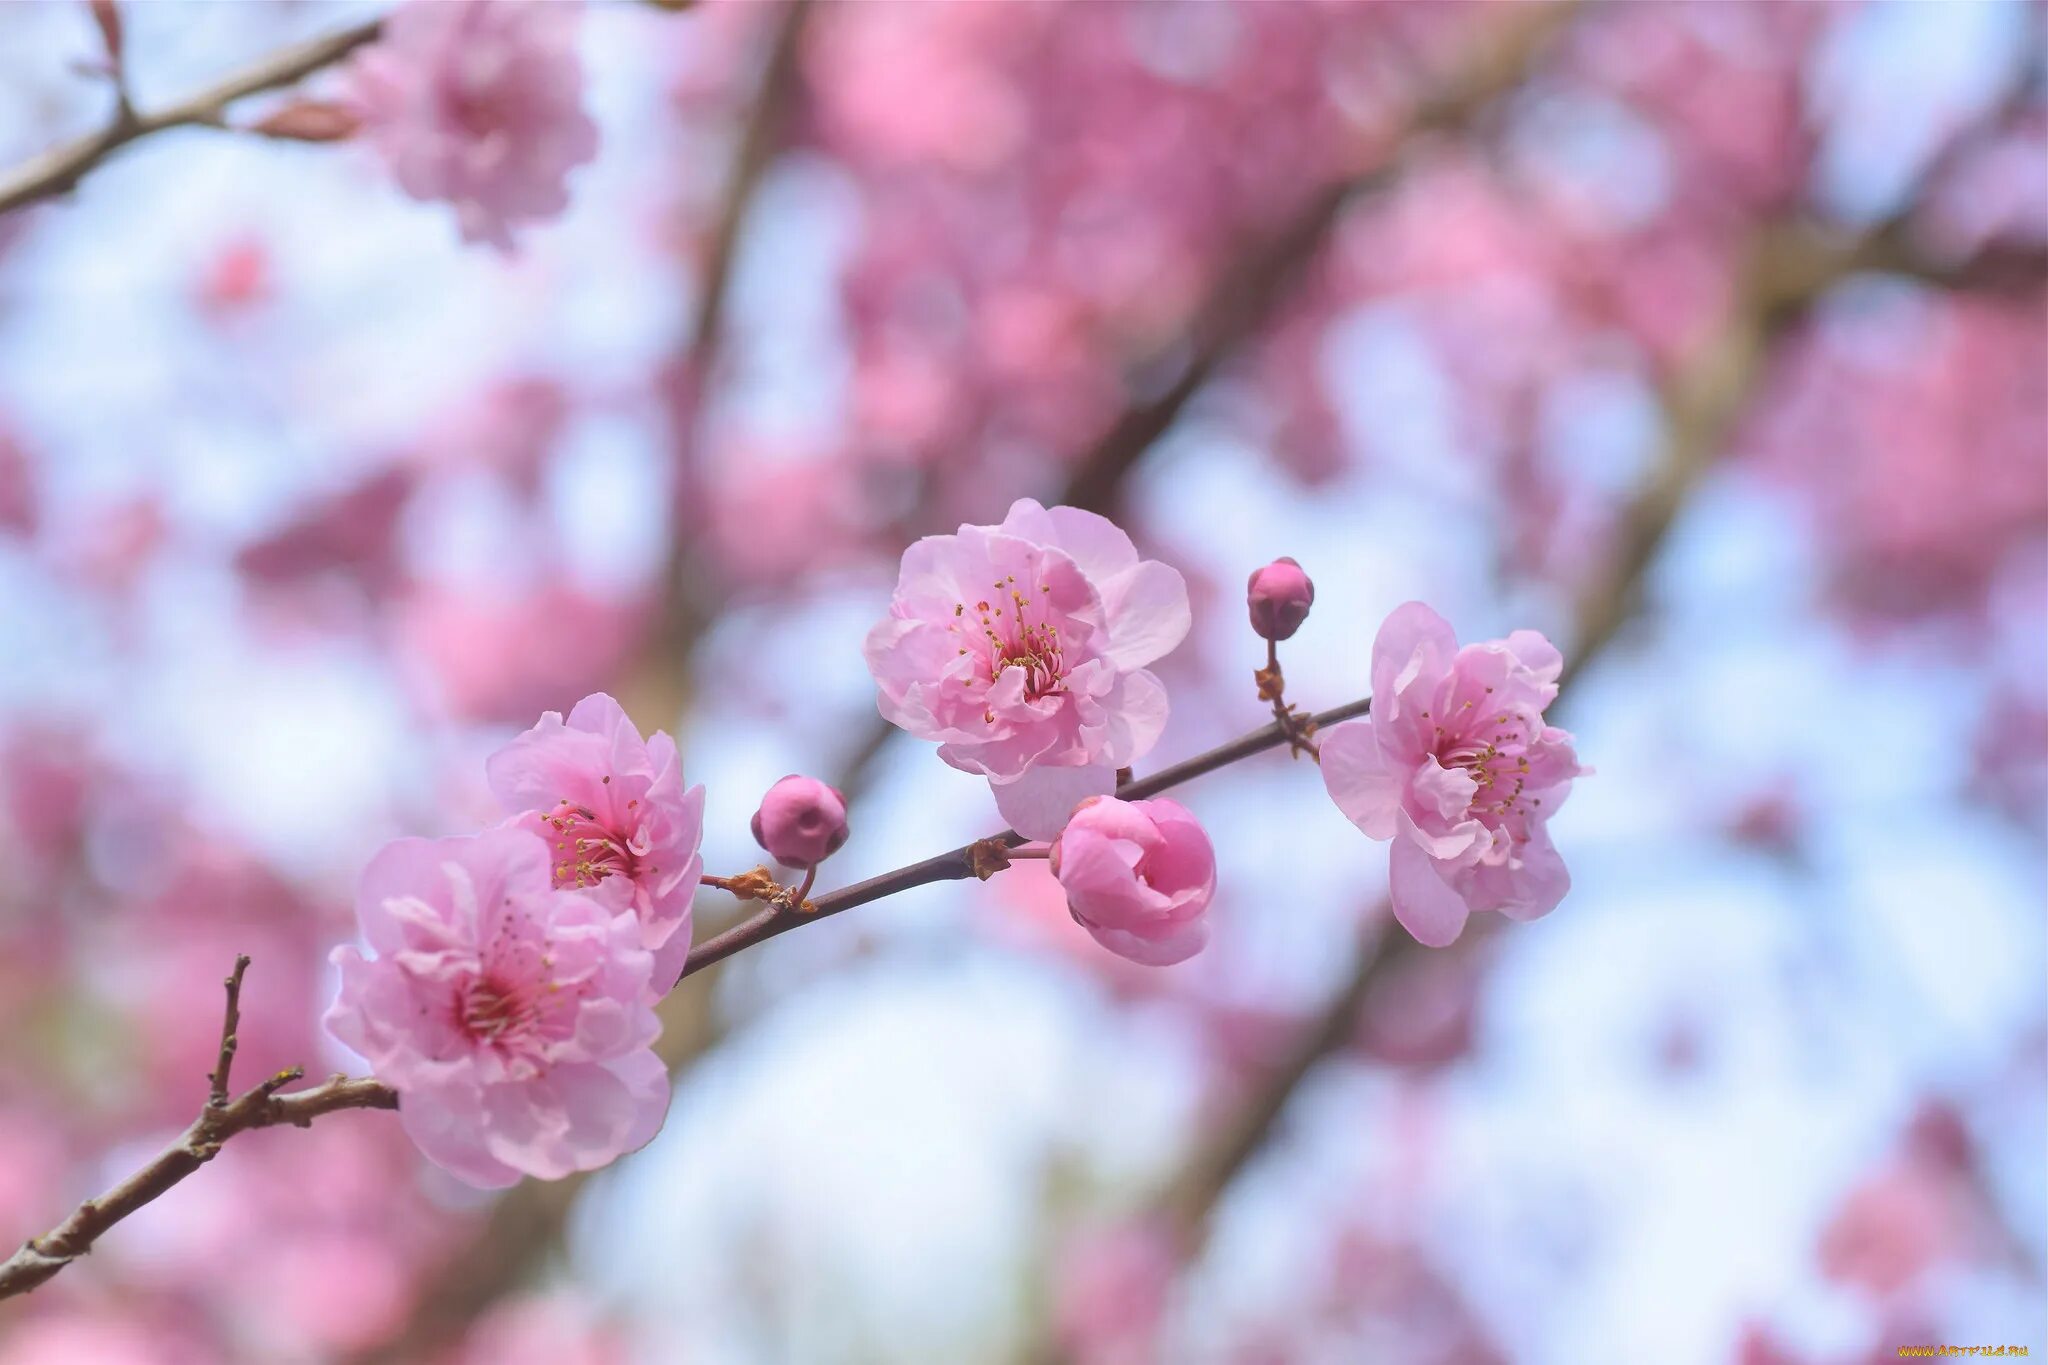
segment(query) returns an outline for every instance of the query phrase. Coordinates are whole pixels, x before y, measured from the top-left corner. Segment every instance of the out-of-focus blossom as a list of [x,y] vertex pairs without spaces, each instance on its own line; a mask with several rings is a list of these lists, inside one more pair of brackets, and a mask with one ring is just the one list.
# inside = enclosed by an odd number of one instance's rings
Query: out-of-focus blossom
[[2048,537],[2048,481],[2041,478],[2040,433],[2048,427],[2048,334],[2040,325],[2040,301],[1882,296],[1845,299],[1829,325],[1793,351],[1754,441],[1771,475],[1795,488],[1812,508],[1835,599],[1859,625],[1886,627],[1947,614],[1981,614],[2018,554],[2037,556]]
[[521,0],[414,0],[388,17],[380,41],[357,57],[352,76],[367,136],[387,160],[400,187],[415,198],[450,202],[464,241],[487,242],[507,252],[513,247],[512,228],[557,216],[568,205],[567,173],[596,155],[599,131],[583,108],[583,71],[576,47],[581,11],[574,2],[528,3]]
[[1569,877],[1545,827],[1580,772],[1569,734],[1543,723],[1543,711],[1555,697],[1563,659],[1540,633],[1516,630],[1506,640],[1458,647],[1450,625],[1424,603],[1410,602],[1392,612],[1377,634],[1372,655],[1373,716],[1331,729],[1322,742],[1322,770],[1327,790],[1342,812],[1372,838],[1393,840],[1390,892],[1396,918],[1422,943],[1438,947],[1456,940],[1471,910],[1494,910],[1523,921],[1553,910],[1569,887]]
[[421,443],[421,463],[428,466],[484,470],[503,480],[524,498],[533,499],[542,489],[545,473],[571,415],[571,396],[561,383],[546,376],[528,374],[489,384],[434,421]]
[[114,1305],[99,1303],[86,1309],[44,1314],[13,1325],[0,1345],[0,1365],[166,1365],[199,1365],[216,1358],[186,1330],[138,1316],[130,1318]]
[[1073,918],[1113,953],[1147,965],[1171,965],[1195,955],[1207,942],[1208,926],[1203,916],[1215,892],[1215,858],[1209,838],[1191,812],[1167,798],[1128,802],[1111,797],[1092,797],[1082,802],[1050,849],[1051,868],[1066,893]]
[[1066,1239],[1059,1252],[1053,1281],[1055,1328],[1062,1349],[1079,1365],[1138,1365],[1156,1360],[1156,1339],[1179,1262],[1171,1238],[1163,1227],[1146,1220],[1130,1220],[1106,1226],[1087,1227]]
[[508,1186],[524,1174],[551,1179],[602,1166],[651,1140],[666,1113],[668,1072],[650,1046],[661,1028],[648,1003],[651,962],[635,921],[588,894],[553,889],[548,845],[532,832],[507,828],[464,839],[399,839],[380,852],[363,873],[357,900],[358,925],[373,957],[347,945],[334,950],[341,991],[323,1020],[333,1035],[368,1059],[376,1076],[400,1092],[400,1122],[426,1155],[467,1182],[487,1188]]
[[1047,509],[1028,499],[1017,501],[999,526],[962,526],[956,535],[926,537],[906,550],[890,614],[868,634],[864,654],[878,683],[882,715],[917,736],[939,742],[943,761],[989,779],[1003,816],[1029,838],[1053,838],[1081,798],[1112,792],[1115,772],[1149,751],[1164,727],[1168,708],[1164,687],[1144,666],[1170,652],[1188,632],[1190,618],[1186,585],[1177,570],[1140,557],[1127,535],[1104,517],[1069,507]]
[[0,532],[28,537],[34,535],[39,523],[39,510],[36,475],[27,453],[12,437],[0,432]]
[[624,1333],[606,1323],[588,1306],[562,1294],[502,1301],[475,1322],[449,1365],[626,1365],[631,1356]]
[[133,589],[171,538],[172,524],[160,502],[150,495],[123,500],[100,510],[62,547],[61,558],[85,585],[111,595],[125,595]]
[[[425,1270],[450,1253],[459,1231],[444,1208],[420,1196],[417,1153],[405,1134],[383,1114],[324,1120],[307,1130],[270,1130],[237,1138],[234,1157],[211,1168],[208,1179],[181,1182],[158,1205],[160,1216],[131,1225],[101,1248],[124,1285],[174,1298],[186,1290],[193,1266],[205,1266],[215,1279],[220,1309],[238,1319],[249,1357],[269,1359],[306,1354],[332,1359],[371,1347],[395,1331],[432,1282]],[[252,1236],[251,1209],[261,1209],[262,1236]]]
[[202,266],[192,292],[199,312],[217,323],[271,300],[275,290],[271,252],[260,238],[238,234],[217,246]]
[[398,641],[393,650],[442,708],[456,715],[481,722],[517,722],[602,686],[615,677],[641,636],[645,603],[601,597],[559,580],[549,580],[526,594],[481,589],[467,592],[436,584],[419,584],[403,599],[396,612]]
[[645,740],[616,700],[601,692],[581,699],[565,721],[559,712],[545,712],[536,725],[490,757],[486,770],[493,792],[517,825],[541,835],[549,848],[554,886],[589,892],[608,905],[630,909],[639,926],[640,942],[654,957],[650,990],[659,998],[677,978],[689,947],[692,899],[700,876],[704,788],[684,788],[680,756],[673,736],[658,731]]
[[236,557],[236,567],[250,582],[265,586],[285,586],[329,576],[350,578],[360,583],[365,592],[377,596],[397,581],[398,575],[398,521],[419,483],[414,471],[401,465],[376,471],[361,482],[333,496],[306,504],[289,523],[245,547]]
[[816,778],[792,774],[776,782],[765,795],[751,822],[752,834],[761,847],[786,866],[813,867],[841,847],[849,835],[844,794]]

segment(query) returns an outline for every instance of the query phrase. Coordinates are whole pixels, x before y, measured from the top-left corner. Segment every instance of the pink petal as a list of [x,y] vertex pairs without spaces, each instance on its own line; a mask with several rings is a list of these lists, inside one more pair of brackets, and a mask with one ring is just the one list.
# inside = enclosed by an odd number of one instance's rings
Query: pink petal
[[1437,865],[1418,845],[1406,839],[1395,840],[1390,861],[1390,897],[1395,918],[1424,946],[1445,947],[1458,939],[1469,913],[1465,900],[1441,876]]
[[1075,767],[1034,767],[1010,783],[990,783],[1000,813],[1017,832],[1030,839],[1050,839],[1059,836],[1077,804],[1089,796],[1111,794],[1115,788],[1115,770],[1106,764]]
[[1098,578],[1106,610],[1110,644],[1104,655],[1121,669],[1140,668],[1164,656],[1180,644],[1190,629],[1191,617],[1186,582],[1178,571],[1160,561],[1143,561],[1106,580]]
[[1402,796],[1402,774],[1387,766],[1371,719],[1347,722],[1322,733],[1320,744],[1322,777],[1328,793],[1341,812],[1369,837],[1382,841],[1395,835],[1395,816]]
[[1400,695],[1417,682],[1432,683],[1448,669],[1456,651],[1456,637],[1449,623],[1424,603],[1413,600],[1395,609],[1382,624],[1373,645],[1371,670],[1375,716],[1384,724],[1400,715]]

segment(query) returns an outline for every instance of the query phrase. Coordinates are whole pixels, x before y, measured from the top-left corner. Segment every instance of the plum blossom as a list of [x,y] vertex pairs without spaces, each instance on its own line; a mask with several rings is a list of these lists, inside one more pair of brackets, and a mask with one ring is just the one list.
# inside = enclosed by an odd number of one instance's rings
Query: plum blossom
[[1504,640],[1458,647],[1451,626],[1428,606],[1412,601],[1395,610],[1381,626],[1372,652],[1373,716],[1336,727],[1322,738],[1322,771],[1327,789],[1341,811],[1371,838],[1393,841],[1390,893],[1395,916],[1420,942],[1439,947],[1456,940],[1471,910],[1495,910],[1519,920],[1535,919],[1554,908],[1569,887],[1568,873],[1547,832],[1546,821],[1562,803],[1580,769],[1568,732],[1543,724],[1543,711],[1557,694],[1563,658],[1539,632],[1515,631]]
[[646,740],[611,696],[598,692],[579,701],[565,722],[559,712],[545,712],[534,726],[491,756],[485,768],[491,787],[514,824],[539,834],[550,848],[554,886],[588,892],[615,910],[631,909],[643,945],[653,956],[651,987],[657,999],[678,979],[689,947],[692,901],[702,870],[703,787],[683,788],[680,754],[672,737],[661,731]]
[[474,837],[396,840],[370,861],[359,886],[356,917],[372,956],[346,945],[332,953],[342,978],[338,997],[323,1018],[328,1031],[368,1060],[376,1076],[399,1092],[401,1125],[426,1156],[469,1183],[486,1188],[508,1187],[523,1174],[552,1179],[599,1167],[651,1140],[663,1121],[670,1091],[667,1070],[650,1046],[660,1031],[648,990],[651,961],[632,919],[582,892],[554,889],[547,843],[528,830],[501,828]]
[[400,188],[418,200],[445,200],[454,207],[462,239],[512,250],[512,227],[551,218],[567,207],[567,172],[596,156],[599,132],[583,107],[583,74],[576,46],[581,7],[574,3],[522,3],[516,0],[418,0],[398,8],[385,23],[381,40],[358,57],[353,70],[354,93],[368,138],[389,163]]
[[1164,728],[1168,707],[1163,685],[1143,667],[1171,651],[1185,635],[1191,622],[1186,586],[1179,572],[1160,562],[1140,559],[1128,535],[1100,515],[1023,499],[998,526],[963,525],[957,534],[922,538],[905,552],[890,612],[867,636],[864,655],[878,683],[880,712],[895,725],[940,744],[939,757],[958,769],[987,776],[1004,817],[1027,838],[1052,838],[1081,799],[1113,791],[1116,771],[1150,750]]
[[1073,918],[1111,952],[1146,965],[1171,965],[1195,955],[1207,942],[1208,926],[1203,916],[1215,892],[1215,859],[1209,838],[1192,813],[1168,799],[1128,802],[1109,797],[1091,797],[1080,804],[1050,851],[1050,867],[1067,895]]

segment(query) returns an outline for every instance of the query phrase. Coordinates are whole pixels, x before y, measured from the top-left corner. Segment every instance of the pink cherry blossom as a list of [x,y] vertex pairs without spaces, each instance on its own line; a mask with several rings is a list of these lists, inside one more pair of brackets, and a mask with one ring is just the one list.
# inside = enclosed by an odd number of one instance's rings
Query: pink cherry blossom
[[1051,850],[1051,868],[1066,892],[1072,917],[1113,953],[1147,965],[1171,965],[1195,955],[1207,942],[1208,926],[1203,917],[1215,891],[1215,860],[1209,838],[1192,813],[1167,798],[1132,802],[1095,796],[1079,805]]
[[1471,910],[1494,910],[1523,921],[1549,913],[1569,888],[1569,876],[1547,832],[1546,820],[1562,803],[1579,768],[1569,733],[1543,724],[1543,711],[1556,696],[1562,656],[1539,632],[1517,630],[1501,641],[1458,647],[1450,625],[1424,603],[1412,602],[1394,610],[1379,630],[1372,653],[1373,715],[1329,730],[1322,742],[1322,775],[1339,810],[1371,838],[1392,839],[1391,896],[1395,917],[1424,945],[1441,946],[1456,940]]
[[1029,838],[1053,838],[1081,798],[1112,792],[1115,772],[1150,750],[1164,728],[1168,702],[1161,682],[1143,667],[1174,649],[1190,627],[1188,596],[1181,574],[1160,562],[1140,559],[1128,535],[1100,515],[1018,500],[999,526],[964,525],[956,535],[926,537],[906,550],[889,615],[869,632],[864,649],[884,717],[921,738],[940,742],[939,757],[954,767],[988,777],[1003,816]]
[[587,891],[614,909],[630,907],[640,930],[640,944],[654,955],[652,988],[657,999],[678,979],[689,945],[692,901],[702,870],[703,787],[683,788],[680,756],[673,738],[662,731],[645,740],[614,698],[599,692],[579,701],[565,722],[559,712],[545,712],[537,724],[490,757],[485,768],[494,793],[518,826],[534,831],[548,842],[555,886]]
[[387,160],[401,189],[418,200],[445,200],[454,207],[462,239],[512,249],[511,227],[555,217],[567,206],[566,173],[595,157],[599,131],[583,109],[583,74],[576,46],[581,7],[573,3],[518,3],[513,0],[420,0],[401,6],[386,20],[381,40],[357,59],[352,76],[366,135]]
[[662,1124],[670,1089],[666,1068],[650,1047],[660,1028],[648,1001],[651,960],[634,921],[588,894],[553,889],[548,844],[527,830],[503,828],[465,839],[400,839],[384,847],[363,873],[357,900],[358,926],[374,957],[346,945],[332,954],[341,974],[340,994],[323,1019],[330,1033],[368,1059],[376,1076],[400,1092],[402,1126],[429,1158],[468,1182],[486,1188],[509,1186],[523,1174],[552,1179],[599,1167],[649,1141]]

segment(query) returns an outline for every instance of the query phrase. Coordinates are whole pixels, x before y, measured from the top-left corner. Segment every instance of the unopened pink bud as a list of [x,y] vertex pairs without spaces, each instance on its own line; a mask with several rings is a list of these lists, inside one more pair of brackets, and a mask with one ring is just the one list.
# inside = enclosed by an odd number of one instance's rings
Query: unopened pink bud
[[1256,633],[1270,641],[1290,639],[1307,617],[1314,599],[1313,583],[1292,557],[1283,557],[1252,573],[1248,582],[1248,604],[1251,623]]
[[824,860],[843,845],[849,834],[844,797],[838,790],[814,778],[792,774],[776,782],[766,794],[751,823],[752,834],[763,849],[783,865],[808,868]]

